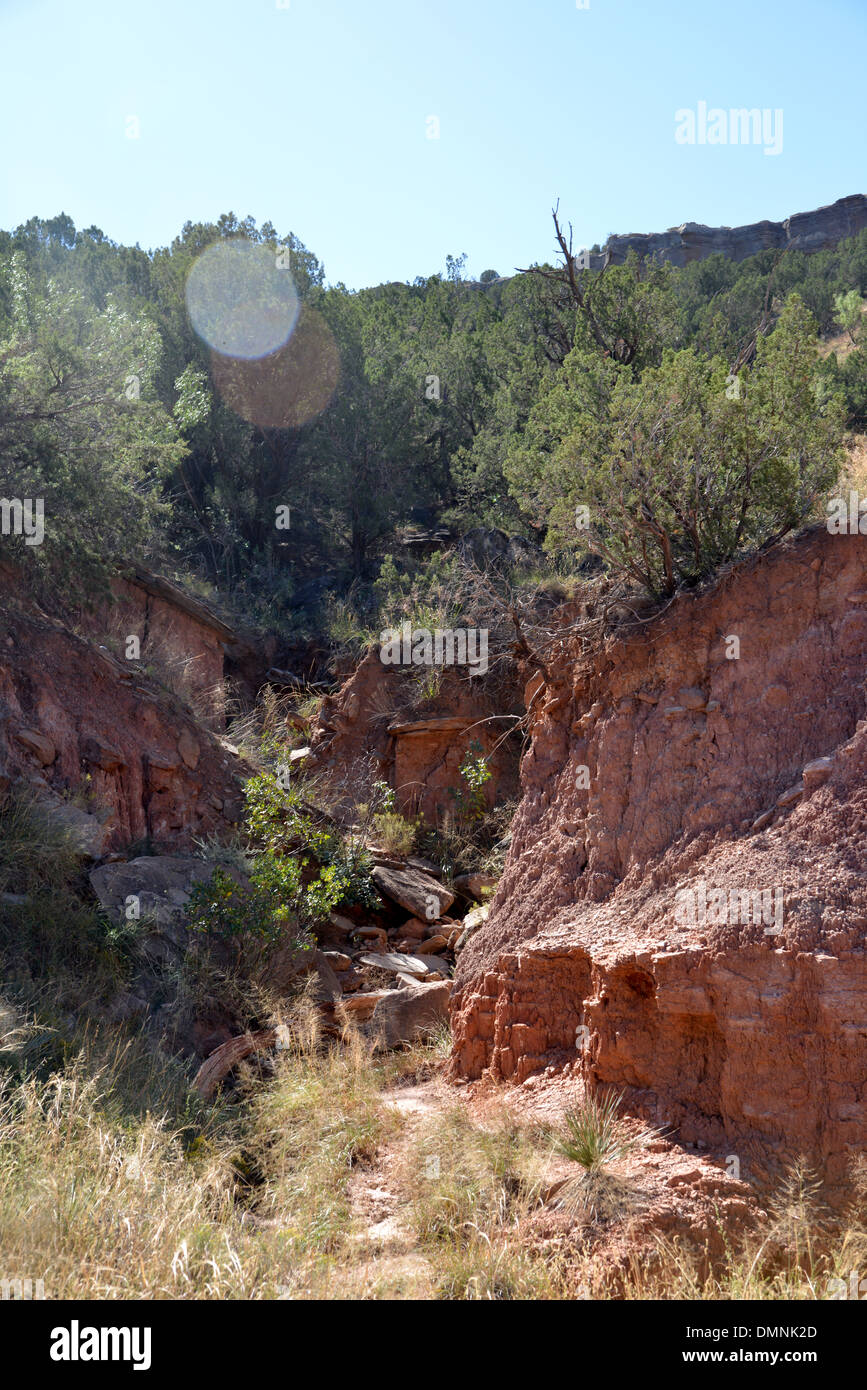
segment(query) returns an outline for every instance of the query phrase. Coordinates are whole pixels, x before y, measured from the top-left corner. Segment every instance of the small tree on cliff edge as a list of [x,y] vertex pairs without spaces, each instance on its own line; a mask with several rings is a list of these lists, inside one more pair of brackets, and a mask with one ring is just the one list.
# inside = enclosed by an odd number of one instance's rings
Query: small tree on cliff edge
[[606,559],[612,569],[660,597],[713,572],[715,567],[802,524],[838,475],[843,456],[844,413],[839,398],[823,396],[816,386],[817,341],[815,321],[795,294],[786,303],[773,334],[759,339],[754,367],[735,378],[722,358],[704,356],[691,349],[665,352],[661,365],[647,368],[640,376],[631,367],[577,348],[567,359],[553,387],[537,405],[524,438],[506,465],[514,492],[528,506],[535,506],[549,526],[548,543],[552,549],[583,542]]

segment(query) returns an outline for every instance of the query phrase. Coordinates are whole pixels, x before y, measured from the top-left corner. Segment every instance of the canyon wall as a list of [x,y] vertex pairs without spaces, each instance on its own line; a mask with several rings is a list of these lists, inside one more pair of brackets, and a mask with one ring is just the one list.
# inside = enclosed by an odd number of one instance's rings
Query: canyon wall
[[591,659],[564,643],[533,703],[532,742],[521,764],[523,800],[515,817],[510,855],[488,920],[460,957],[454,1011],[453,1076],[517,1081],[548,1067],[583,1075],[588,1085],[624,1088],[633,1107],[688,1141],[727,1146],[766,1167],[805,1152],[835,1184],[867,1138],[867,886],[863,859],[866,810],[867,547],[863,538],[814,529],[730,571],[704,593],[681,596],[653,621],[610,639]]
[[[466,755],[487,757],[492,777],[483,789],[488,806],[518,794],[518,739],[513,735],[523,709],[514,663],[499,661],[487,674],[469,677],[465,667],[399,667],[382,664],[378,650],[372,650],[336,694],[325,699],[311,738],[311,753],[303,766],[343,789],[347,806],[368,799],[373,781],[383,780],[395,790],[398,809],[410,817],[420,812],[430,824],[455,807],[451,793],[462,788],[460,767]],[[432,681],[431,694],[419,687]]]
[[[26,599],[13,572],[0,569],[0,789],[23,783],[48,803],[79,814],[96,811],[102,828],[93,847],[95,855],[148,837],[164,850],[190,846],[195,838],[235,825],[241,811],[240,762],[208,726],[222,722],[210,701],[222,680],[222,653],[212,625],[171,604],[165,595],[156,601],[139,585],[119,585],[112,610],[124,631],[143,635],[142,662],[122,660],[95,638],[101,632],[99,615],[90,617],[93,636],[79,636]],[[167,657],[158,674],[178,678],[178,689],[167,687],[144,663],[157,646]],[[206,719],[195,702],[207,702]]]

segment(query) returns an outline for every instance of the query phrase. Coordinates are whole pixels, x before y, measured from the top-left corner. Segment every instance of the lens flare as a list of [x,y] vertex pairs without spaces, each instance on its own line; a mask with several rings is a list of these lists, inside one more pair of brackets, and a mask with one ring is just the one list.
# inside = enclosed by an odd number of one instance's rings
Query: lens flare
[[195,262],[188,276],[186,287],[187,308],[193,328],[213,350],[227,357],[251,360],[272,354],[290,338],[299,315],[299,298],[289,269],[280,265],[284,258],[265,246],[240,238],[232,238],[211,244]]
[[211,378],[227,405],[243,418],[263,428],[296,428],[311,421],[329,404],[340,378],[340,354],[332,332],[320,313],[304,307],[290,340],[269,355],[252,360],[211,352]]

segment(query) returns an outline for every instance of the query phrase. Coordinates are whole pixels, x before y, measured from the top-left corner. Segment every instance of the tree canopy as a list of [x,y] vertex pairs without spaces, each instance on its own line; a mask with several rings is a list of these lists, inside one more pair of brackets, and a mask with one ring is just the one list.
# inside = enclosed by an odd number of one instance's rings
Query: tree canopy
[[[398,553],[408,531],[495,526],[574,556],[590,546],[627,579],[662,594],[802,521],[837,473],[843,430],[867,420],[867,370],[860,306],[867,293],[867,233],[814,255],[764,252],[737,265],[717,255],[679,270],[636,259],[593,272],[581,266],[555,216],[559,258],[504,279],[491,269],[469,281],[465,255],[448,255],[444,274],[352,292],[326,281],[324,266],[296,235],[226,213],[215,223],[187,223],[171,245],[151,252],[114,243],[96,226],[79,231],[65,214],[0,233],[0,470],[4,495],[45,498],[46,542],[34,566],[66,565],[78,573],[125,557],[162,565],[210,584],[253,616],[285,609],[322,576],[335,594],[373,584],[387,556]],[[292,335],[262,356],[230,355],[196,333],[186,299],[191,272],[209,248],[240,243],[259,248],[260,262],[292,277],[298,307]],[[844,329],[848,351],[819,356],[816,337]],[[576,508],[587,508],[587,528],[576,526]]]

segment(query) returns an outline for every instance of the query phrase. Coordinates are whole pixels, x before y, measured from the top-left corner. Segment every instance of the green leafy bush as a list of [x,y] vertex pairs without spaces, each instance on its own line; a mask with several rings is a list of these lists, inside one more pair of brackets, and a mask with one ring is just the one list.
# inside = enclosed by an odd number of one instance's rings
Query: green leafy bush
[[311,945],[310,927],[322,920],[339,904],[357,902],[374,907],[379,901],[371,876],[372,862],[368,852],[356,837],[342,835],[335,827],[316,823],[316,809],[305,802],[299,785],[283,788],[273,774],[263,773],[251,778],[245,786],[246,810],[243,824],[250,841],[253,866],[248,878],[238,881],[218,866],[208,882],[195,885],[188,904],[189,929],[229,939],[247,939],[272,944],[294,932],[295,944],[305,948]]
[[488,809],[484,787],[492,775],[488,760],[485,756],[483,746],[476,740],[472,740],[459,770],[465,786],[457,788],[449,788],[449,794],[453,801],[457,818],[461,824],[471,824],[484,819]]
[[294,929],[298,946],[310,946],[310,941],[299,928],[302,903],[301,868],[297,861],[265,853],[260,857],[248,883],[240,884],[222,868],[216,868],[208,881],[195,884],[186,907],[189,930],[220,938],[239,941],[250,939],[272,944]]

